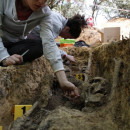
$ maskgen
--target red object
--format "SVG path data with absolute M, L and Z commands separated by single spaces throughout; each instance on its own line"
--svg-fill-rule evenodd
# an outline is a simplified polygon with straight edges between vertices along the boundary
M 60 47 L 72 47 L 74 45 L 72 44 L 60 44 Z
M 16 4 L 17 16 L 19 20 L 27 20 L 30 15 L 31 15 L 33 11 L 32 10 L 28 10 L 24 7 L 22 5 L 21 0 L 16 0 Z
M 92 27 L 93 27 L 93 17 L 92 19 L 91 17 L 87 19 L 87 24 Z
M 66 57 L 65 53 L 62 57 L 64 60 Z

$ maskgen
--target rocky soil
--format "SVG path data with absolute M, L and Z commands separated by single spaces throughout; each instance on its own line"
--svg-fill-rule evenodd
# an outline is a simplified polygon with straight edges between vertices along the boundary
M 31 63 L 27 63 L 23 65 L 18 65 L 7 67 L 0 67 L 0 124 L 4 130 L 80 130 L 78 129 L 87 130 L 130 130 L 130 63 L 130 54 L 129 56 L 130 48 L 130 39 L 126 40 L 125 39 L 116 43 L 110 43 L 97 46 L 93 48 L 81 47 L 78 48 L 74 47 L 64 48 L 65 51 L 74 56 L 76 60 L 76 64 L 74 65 L 65 66 L 67 78 L 72 82 L 78 87 L 80 94 L 80 98 L 76 100 L 72 100 L 65 96 L 60 87 L 54 74 L 53 74 L 48 62 L 42 57 L 36 60 Z M 15 104 L 33 104 L 32 108 L 28 111 L 21 117 L 14 121 L 13 118 L 13 114 L 12 110 Z M 77 80 L 76 78 L 76 74 L 80 74 Z

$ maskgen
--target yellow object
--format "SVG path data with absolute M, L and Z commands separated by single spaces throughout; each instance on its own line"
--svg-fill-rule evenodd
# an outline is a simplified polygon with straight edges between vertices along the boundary
M 31 105 L 15 105 L 14 112 L 14 120 L 15 120 L 19 117 L 23 116 L 23 114 L 24 114 L 33 106 Z
M 76 79 L 84 81 L 85 79 L 85 75 L 81 73 L 80 74 L 76 74 L 75 78 L 76 76 Z
M 0 130 L 2 130 L 2 126 L 0 126 Z

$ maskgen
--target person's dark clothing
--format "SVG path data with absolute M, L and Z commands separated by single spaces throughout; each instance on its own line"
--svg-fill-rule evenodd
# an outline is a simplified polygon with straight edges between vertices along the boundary
M 24 62 L 31 61 L 43 55 L 43 50 L 42 41 L 40 40 L 28 39 L 26 39 L 15 43 L 11 42 L 5 42 L 4 45 L 7 49 L 7 50 L 10 55 L 17 54 L 21 55 L 26 51 L 29 49 L 29 51 L 23 56 L 23 60 Z

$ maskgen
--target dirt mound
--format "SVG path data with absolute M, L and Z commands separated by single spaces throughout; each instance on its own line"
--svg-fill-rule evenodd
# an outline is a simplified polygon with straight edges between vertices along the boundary
M 130 19 L 124 18 L 114 18 L 110 20 L 106 23 L 113 22 L 125 22 L 123 21 L 127 22 L 125 21 L 130 21 Z
M 101 33 L 99 33 L 99 31 L 103 32 L 103 28 L 112 27 L 120 27 L 121 29 L 121 36 L 125 37 L 124 38 L 128 37 L 126 38 L 130 38 L 130 19 L 122 18 L 114 18 L 116 19 L 112 19 L 104 24 L 100 27 L 96 26 L 98 27 L 88 27 L 84 28 L 84 29 L 81 34 L 79 38 L 76 39 L 76 41 L 83 40 L 88 44 L 91 46 L 96 46 L 101 45 L 102 41 L 101 43 Z
M 123 36 L 125 39 L 125 37 L 130 38 L 130 19 L 124 18 L 114 18 L 116 19 L 111 19 L 111 20 L 104 24 L 103 24 L 101 28 L 114 27 L 120 27 L 121 30 L 120 31 L 121 35 L 120 33 L 121 37 Z
M 101 35 L 96 29 L 89 27 L 85 27 L 87 28 L 84 28 L 80 36 L 78 36 L 80 37 L 76 39 L 76 41 L 83 40 L 88 44 L 91 46 L 91 45 L 98 44 L 98 45 L 101 44 Z

